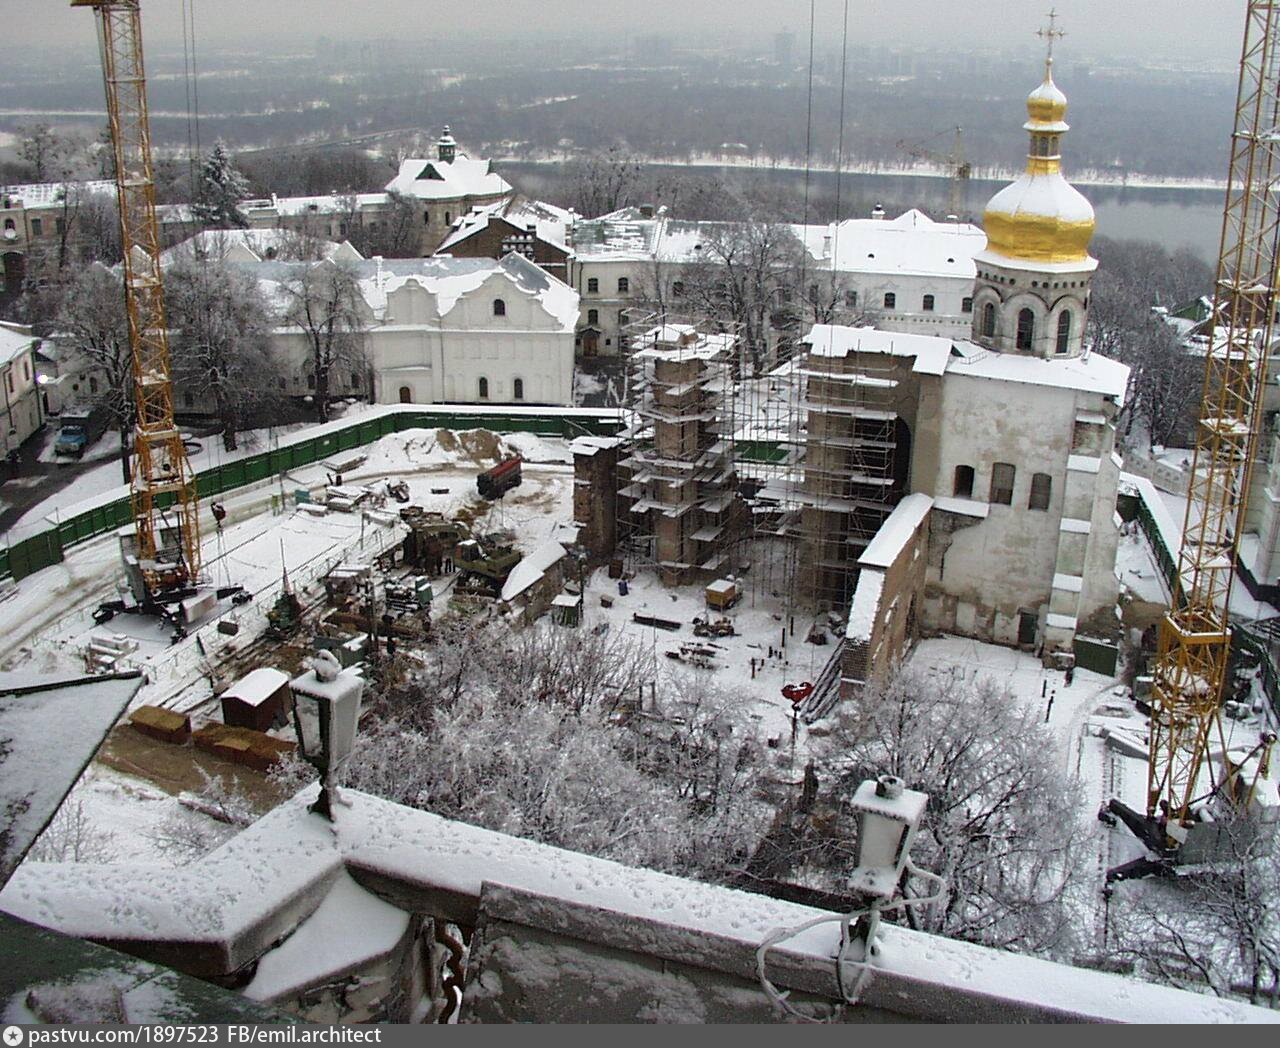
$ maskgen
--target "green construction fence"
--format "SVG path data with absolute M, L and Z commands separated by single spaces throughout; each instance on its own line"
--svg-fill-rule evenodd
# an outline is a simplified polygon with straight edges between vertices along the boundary
M 622 427 L 622 420 L 612 411 L 596 415 L 574 411 L 500 414 L 448 409 L 440 410 L 424 409 L 396 410 L 355 419 L 348 426 L 328 425 L 318 434 L 296 438 L 276 448 L 197 472 L 197 488 L 200 498 L 216 496 L 325 459 L 337 453 L 368 445 L 388 434 L 414 428 L 461 430 L 486 429 L 502 434 L 518 432 L 569 439 L 585 435 L 612 435 Z M 130 499 L 126 496 L 70 517 L 49 528 L 0 549 L 0 578 L 11 577 L 16 581 L 61 561 L 67 548 L 122 527 L 133 520 Z

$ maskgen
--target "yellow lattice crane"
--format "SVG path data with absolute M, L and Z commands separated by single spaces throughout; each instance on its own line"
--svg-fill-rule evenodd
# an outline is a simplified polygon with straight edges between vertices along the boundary
M 137 594 L 144 605 L 182 592 L 195 584 L 201 567 L 197 487 L 174 419 L 168 346 L 143 59 L 139 0 L 71 0 L 71 7 L 90 7 L 96 13 L 108 117 L 114 150 L 123 253 L 125 291 L 132 355 L 133 387 L 136 417 L 131 495 L 136 531 L 136 563 L 145 593 Z
M 1280 230 L 1280 26 L 1280 3 L 1248 0 L 1226 198 L 1199 423 L 1173 601 L 1161 624 L 1153 679 L 1146 820 L 1113 801 L 1111 809 L 1166 858 L 1176 855 L 1195 820 L 1194 804 L 1214 794 L 1239 807 L 1247 804 L 1254 786 L 1228 758 L 1221 711 L 1230 648 L 1229 603 L 1238 543 L 1244 527 L 1249 485 L 1259 437 L 1263 392 L 1276 307 L 1277 240 Z M 1272 738 L 1265 735 L 1252 752 L 1258 771 L 1266 767 Z M 1148 872 L 1139 861 L 1133 873 L 1119 867 L 1112 878 Z

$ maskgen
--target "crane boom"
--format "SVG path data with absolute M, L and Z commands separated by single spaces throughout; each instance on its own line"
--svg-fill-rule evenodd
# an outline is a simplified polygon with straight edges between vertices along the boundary
M 1249 484 L 1259 435 L 1263 389 L 1275 311 L 1275 283 L 1280 216 L 1276 198 L 1280 180 L 1280 3 L 1248 0 L 1227 189 L 1199 423 L 1173 605 L 1160 624 L 1157 657 L 1153 673 L 1153 705 L 1149 748 L 1148 817 L 1166 816 L 1170 846 L 1176 846 L 1191 817 L 1191 804 L 1208 784 L 1198 781 L 1207 764 L 1214 789 L 1223 787 L 1232 771 L 1225 767 L 1216 773 L 1208 760 L 1212 735 L 1223 741 L 1220 709 L 1230 646 L 1229 605 L 1238 542 L 1244 526 Z
M 139 0 L 71 0 L 71 7 L 91 7 L 97 16 L 107 110 L 114 150 L 122 240 L 125 292 L 132 356 L 133 392 L 136 414 L 131 492 L 138 560 L 148 599 L 195 584 L 200 568 L 200 550 L 197 488 L 174 417 L 168 344 L 143 59 Z M 176 516 L 176 527 L 166 521 L 165 510 L 171 507 Z

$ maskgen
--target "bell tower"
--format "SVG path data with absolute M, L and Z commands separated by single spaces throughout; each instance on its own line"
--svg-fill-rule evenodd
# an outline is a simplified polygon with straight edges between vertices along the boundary
M 1049 26 L 1037 34 L 1047 40 L 1044 80 L 1027 98 L 1029 146 L 1024 173 L 994 195 L 986 207 L 983 223 L 989 240 L 984 250 L 975 255 L 976 272 L 973 302 L 972 340 L 995 351 L 1051 358 L 1075 357 L 1082 353 L 1091 278 L 1098 265 L 1087 249 L 1095 227 L 1093 207 L 1063 176 L 1061 169 L 1061 141 L 1069 126 L 1065 121 L 1067 99 L 1052 79 L 1053 44 L 1064 32 L 1055 27 L 1056 14 L 1051 12 Z

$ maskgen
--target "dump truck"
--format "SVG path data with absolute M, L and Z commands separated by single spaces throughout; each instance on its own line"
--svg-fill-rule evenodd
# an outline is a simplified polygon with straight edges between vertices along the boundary
M 522 458 L 518 455 L 507 459 L 477 476 L 477 490 L 484 499 L 495 499 L 500 497 L 512 488 L 520 485 L 522 481 Z
M 476 539 L 467 539 L 457 544 L 452 557 L 460 574 L 457 586 L 466 590 L 486 592 L 496 597 L 500 595 L 504 582 L 522 558 L 522 553 L 510 547 L 500 546 L 488 550 Z

